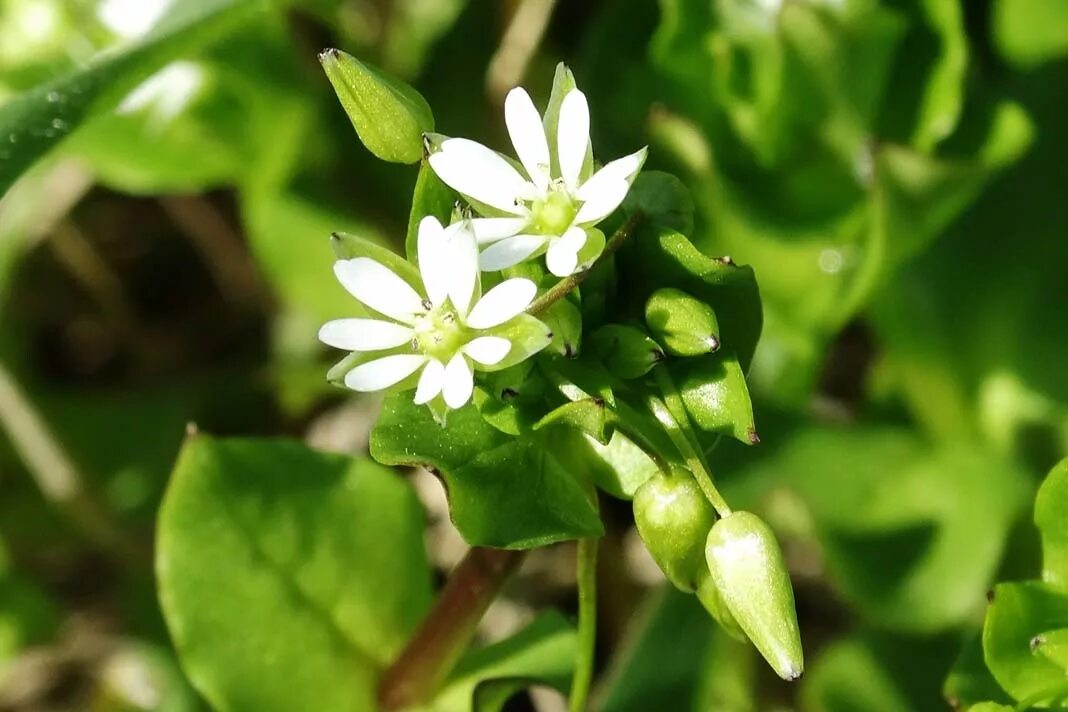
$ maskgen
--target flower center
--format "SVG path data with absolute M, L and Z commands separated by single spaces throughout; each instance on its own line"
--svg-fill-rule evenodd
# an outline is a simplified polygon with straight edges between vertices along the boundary
M 450 304 L 444 304 L 430 308 L 426 314 L 418 318 L 413 326 L 413 348 L 439 361 L 446 362 L 465 344 L 470 340 L 469 330 L 465 327 Z
M 530 206 L 533 229 L 540 234 L 559 236 L 563 234 L 571 225 L 578 210 L 575 202 L 565 188 L 553 186 L 545 196 L 534 200 Z

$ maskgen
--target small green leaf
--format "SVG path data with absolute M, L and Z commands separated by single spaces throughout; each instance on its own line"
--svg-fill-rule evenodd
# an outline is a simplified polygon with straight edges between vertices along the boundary
M 549 327 L 536 317 L 524 313 L 488 331 L 489 334 L 505 338 L 511 343 L 511 348 L 506 356 L 499 362 L 491 366 L 480 365 L 479 370 L 490 372 L 503 370 L 523 362 L 544 349 L 551 343 L 553 335 Z
M 760 441 L 755 427 L 752 405 L 744 375 L 731 349 L 724 347 L 716 353 L 668 363 L 687 411 L 695 425 L 702 430 L 727 435 L 747 444 L 754 444 Z
M 449 225 L 456 199 L 456 194 L 440 180 L 427 161 L 423 160 L 420 164 L 413 195 L 405 243 L 405 253 L 412 264 L 418 264 L 418 254 L 417 245 L 419 225 L 423 218 L 429 216 L 435 217 L 444 225 Z
M 694 204 L 688 189 L 678 178 L 671 174 L 658 171 L 644 171 L 637 176 L 622 204 L 623 209 L 628 215 L 640 209 L 650 224 L 659 229 L 672 230 L 688 236 L 693 233 Z
M 660 470 L 648 454 L 620 431 L 615 429 L 607 445 L 603 445 L 594 438 L 582 433 L 567 430 L 568 437 L 554 439 L 554 443 L 562 450 L 561 458 L 568 462 L 581 464 L 589 470 L 591 480 L 600 489 L 617 498 L 627 500 L 631 499 L 642 484 Z
M 648 550 L 669 580 L 680 590 L 693 593 L 708 571 L 705 561 L 705 542 L 716 519 L 715 512 L 691 474 L 682 469 L 669 474 L 657 473 L 643 484 L 634 495 L 633 506 L 635 522 L 639 533 Z
M 424 407 L 414 405 L 410 394 L 396 394 L 387 398 L 371 435 L 370 452 L 377 461 L 392 465 L 426 465 L 439 471 L 445 482 L 453 522 L 469 544 L 505 548 L 529 548 L 559 541 L 603 534 L 603 526 L 579 478 L 583 473 L 567 471 L 539 434 L 512 437 L 489 425 L 473 404 L 448 414 L 447 427 L 441 427 Z
M 397 654 L 430 603 L 431 578 L 423 547 L 423 512 L 411 488 L 395 474 L 371 462 L 318 453 L 295 442 L 247 439 L 221 440 L 199 435 L 185 442 L 160 513 L 156 562 L 162 608 L 184 668 L 197 688 L 216 709 L 277 711 L 305 708 L 310 699 L 323 709 L 375 709 L 375 679 Z
M 362 141 L 369 151 L 382 160 L 403 163 L 415 163 L 423 156 L 423 134 L 434 131 L 434 119 L 432 111 L 424 98 L 409 85 L 374 68 L 337 49 L 329 49 L 320 54 L 320 61 L 342 105 Z
M 587 350 L 592 357 L 602 362 L 611 374 L 620 379 L 629 380 L 639 378 L 646 374 L 658 363 L 664 359 L 664 354 L 659 345 L 641 330 L 634 327 L 615 324 L 610 324 L 601 327 L 590 335 L 587 341 Z
M 1068 633 L 1068 594 L 1046 583 L 1029 581 L 1018 583 L 1001 583 L 994 588 L 992 600 L 988 608 L 983 633 L 983 647 L 985 660 L 995 679 L 1012 697 L 1035 704 L 1068 696 L 1068 681 L 1065 674 L 1068 667 L 1068 649 L 1065 645 L 1065 637 Z
M 574 629 L 557 612 L 549 611 L 542 614 L 521 631 L 503 641 L 466 653 L 429 707 L 431 711 L 454 712 L 461 710 L 472 710 L 476 712 L 496 712 L 507 699 L 523 688 L 536 684 L 543 685 L 565 692 L 570 683 L 576 651 L 576 638 Z
M 1035 522 L 1038 527 L 1042 540 L 1043 560 L 1043 580 L 1068 590 L 1068 459 L 1064 459 L 1050 471 L 1040 488 L 1035 501 Z
M 977 703 L 986 702 L 1008 703 L 1012 701 L 991 674 L 984 661 L 981 634 L 975 634 L 965 642 L 945 681 L 943 688 L 943 697 L 951 702 L 952 707 L 962 706 L 969 708 Z
M 719 327 L 714 311 L 706 304 L 684 292 L 673 288 L 662 288 L 653 293 L 645 304 L 645 321 L 655 338 L 662 343 L 668 353 L 682 357 L 695 356 L 715 352 L 719 347 Z
M 791 582 L 777 541 L 771 529 L 761 520 L 749 512 L 735 511 L 715 523 L 707 538 L 706 554 L 709 571 L 726 607 L 776 673 L 785 680 L 795 680 L 802 674 L 804 663 Z

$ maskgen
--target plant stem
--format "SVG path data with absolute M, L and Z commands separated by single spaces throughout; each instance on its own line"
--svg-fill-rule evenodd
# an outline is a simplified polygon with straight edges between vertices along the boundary
M 557 301 L 565 297 L 582 283 L 591 271 L 613 254 L 639 225 L 644 219 L 644 213 L 640 210 L 633 213 L 613 234 L 606 243 L 603 251 L 591 267 L 562 279 L 540 296 L 528 307 L 527 312 L 535 316 L 543 312 Z
M 653 368 L 654 377 L 661 391 L 664 403 L 690 444 L 693 455 L 701 462 L 704 471 L 710 473 L 709 465 L 691 422 L 684 403 L 670 372 L 665 365 L 659 365 Z
M 705 496 L 716 510 L 720 517 L 726 517 L 731 513 L 731 509 L 714 484 L 711 475 L 672 414 L 662 400 L 654 396 L 649 396 L 648 403 L 652 413 L 664 428 L 686 462 L 694 477 Z
M 378 700 L 384 710 L 398 710 L 422 704 L 430 699 L 474 637 L 478 623 L 509 577 L 518 567 L 526 552 L 520 551 L 473 547 L 453 570 L 429 613 L 399 656 L 383 675 L 378 686 Z
M 583 712 L 586 708 L 593 676 L 595 657 L 597 617 L 596 588 L 596 575 L 598 544 L 597 538 L 585 538 L 578 541 L 578 629 L 577 636 L 578 654 L 569 699 L 569 712 Z

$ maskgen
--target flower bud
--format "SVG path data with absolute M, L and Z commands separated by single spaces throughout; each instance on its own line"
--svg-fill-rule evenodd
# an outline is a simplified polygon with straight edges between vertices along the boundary
M 633 507 L 637 529 L 647 548 L 668 579 L 679 589 L 689 592 L 695 591 L 702 576 L 707 577 L 707 567 L 704 560 L 703 547 L 707 535 L 715 520 L 715 512 L 690 474 L 680 469 L 670 476 L 658 472 L 638 488 L 634 496 Z
M 711 577 L 726 608 L 778 675 L 787 680 L 795 680 L 803 671 L 803 655 L 797 622 L 793 592 L 781 551 L 772 531 L 759 517 L 747 512 L 734 512 L 715 523 L 707 537 L 706 556 Z
M 365 146 L 376 156 L 385 161 L 411 163 L 419 161 L 423 153 L 423 134 L 434 129 L 433 113 L 423 97 L 412 87 L 336 49 L 328 49 L 320 54 L 319 59 L 345 111 Z
M 629 326 L 610 324 L 600 328 L 589 337 L 590 352 L 602 361 L 607 369 L 616 377 L 626 380 L 639 378 L 649 372 L 655 364 L 663 360 L 664 354 L 659 345 L 639 329 Z
M 682 357 L 695 356 L 716 351 L 720 346 L 718 321 L 714 312 L 708 304 L 680 290 L 672 288 L 662 288 L 653 293 L 646 303 L 645 312 L 646 323 L 653 335 L 670 354 Z

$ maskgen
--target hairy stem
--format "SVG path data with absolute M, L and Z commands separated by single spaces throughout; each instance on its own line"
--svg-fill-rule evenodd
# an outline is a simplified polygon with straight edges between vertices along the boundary
M 537 316 L 543 312 L 556 302 L 565 297 L 582 283 L 591 271 L 613 254 L 638 227 L 644 219 L 644 213 L 639 210 L 633 213 L 615 232 L 608 240 L 602 253 L 590 268 L 581 271 L 562 279 L 540 296 L 528 307 L 527 313 Z
M 576 665 L 569 697 L 569 712 L 583 712 L 586 708 L 593 676 L 595 656 L 597 616 L 596 591 L 596 574 L 598 547 L 598 540 L 594 538 L 585 538 L 578 541 L 578 626 L 577 639 L 578 651 Z
M 482 616 L 522 560 L 525 552 L 509 550 L 473 547 L 453 570 L 429 613 L 394 663 L 383 674 L 378 687 L 378 700 L 384 710 L 398 710 L 424 703 L 430 699 L 471 642 Z

